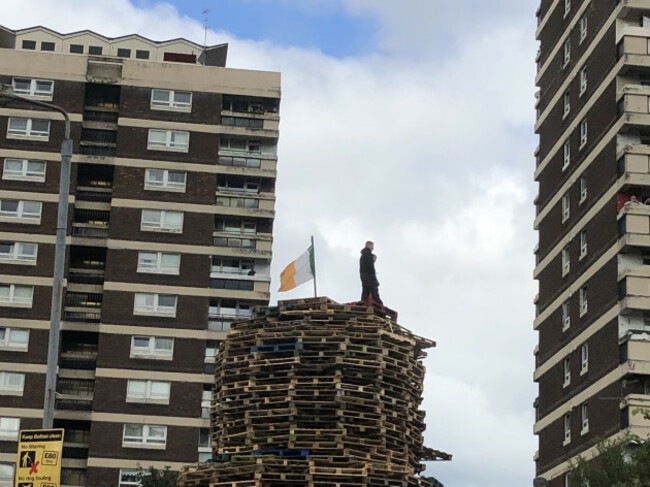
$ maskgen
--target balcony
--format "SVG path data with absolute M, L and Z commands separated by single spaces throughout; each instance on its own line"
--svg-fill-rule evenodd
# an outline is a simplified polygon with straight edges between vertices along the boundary
M 99 323 L 101 315 L 102 293 L 83 293 L 67 292 L 65 297 L 64 306 L 64 320 L 69 321 L 74 321 L 88 323 Z
M 275 197 L 274 193 L 244 194 L 236 194 L 231 191 L 216 191 L 216 206 L 219 207 L 219 213 L 223 215 L 234 216 L 253 217 L 258 216 L 265 217 L 272 217 L 275 213 L 274 209 Z
M 104 239 L 108 238 L 109 234 L 109 222 L 110 212 L 106 211 L 82 209 L 75 209 L 72 225 L 72 237 L 84 237 Z
M 268 233 L 236 233 L 224 231 L 215 231 L 213 234 L 213 246 L 220 248 L 219 255 L 226 257 L 270 257 L 272 245 L 272 234 Z
M 618 216 L 619 247 L 622 253 L 627 253 L 637 251 L 650 247 L 650 205 L 637 204 L 633 205 L 622 206 Z
M 88 379 L 76 379 L 60 378 L 57 380 L 56 393 L 56 409 L 85 410 L 83 411 L 92 410 L 92 405 L 94 390 L 94 380 Z

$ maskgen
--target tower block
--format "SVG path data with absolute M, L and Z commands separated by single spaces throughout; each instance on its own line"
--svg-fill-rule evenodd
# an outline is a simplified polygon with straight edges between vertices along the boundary
M 217 356 L 211 418 L 212 461 L 185 470 L 180 474 L 179 487 L 320 487 L 395 486 L 408 487 L 432 485 L 418 475 L 424 470 L 423 460 L 450 460 L 452 456 L 423 446 L 424 411 L 419 409 L 422 400 L 425 350 L 435 346 L 435 342 L 413 334 L 371 306 L 337 303 L 327 298 L 281 301 L 278 306 L 259 312 L 251 319 L 233 325 Z

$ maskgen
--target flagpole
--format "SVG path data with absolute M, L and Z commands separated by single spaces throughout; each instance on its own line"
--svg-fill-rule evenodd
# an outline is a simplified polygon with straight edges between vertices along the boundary
M 317 293 L 316 271 L 315 259 L 315 255 L 314 238 L 312 234 L 311 238 L 311 242 L 312 250 L 314 257 L 313 275 L 314 296 L 315 298 L 318 296 Z

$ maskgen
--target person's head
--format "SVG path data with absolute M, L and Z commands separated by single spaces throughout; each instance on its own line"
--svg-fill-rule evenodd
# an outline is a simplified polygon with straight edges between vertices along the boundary
M 365 247 L 371 250 L 371 251 L 374 250 L 374 242 L 372 241 L 367 241 L 365 245 Z
M 635 195 L 631 195 L 630 200 L 630 201 L 634 202 L 638 202 L 637 196 Z

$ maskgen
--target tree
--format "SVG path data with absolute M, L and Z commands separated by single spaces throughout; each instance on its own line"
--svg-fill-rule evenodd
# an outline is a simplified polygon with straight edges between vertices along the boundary
M 169 466 L 166 466 L 164 470 L 158 470 L 151 466 L 148 470 L 139 469 L 139 479 L 142 487 L 176 487 L 178 476 L 178 472 L 171 470 Z
M 576 462 L 572 462 L 570 473 L 570 487 L 650 487 L 650 441 L 645 441 L 633 435 L 627 435 L 619 439 L 601 442 L 597 446 L 597 453 L 595 457 L 588 460 L 580 455 Z

